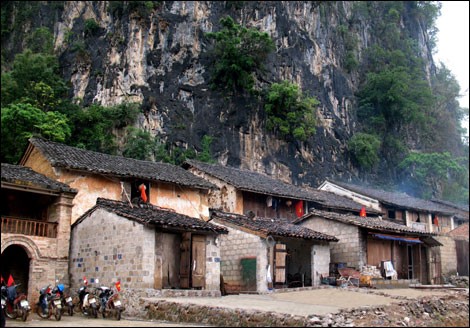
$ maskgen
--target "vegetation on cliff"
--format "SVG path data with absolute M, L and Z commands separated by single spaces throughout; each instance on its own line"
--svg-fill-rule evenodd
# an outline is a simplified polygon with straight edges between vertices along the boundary
M 468 203 L 468 143 L 459 122 L 469 112 L 457 103 L 461 89 L 450 71 L 442 64 L 436 65 L 422 53 L 434 51 L 436 34 L 435 21 L 439 14 L 439 1 L 396 1 L 390 2 L 358 1 L 354 2 L 315 2 L 311 8 L 318 13 L 329 44 L 333 44 L 340 67 L 325 67 L 320 74 L 331 75 L 335 84 L 342 85 L 342 78 L 355 80 L 355 93 L 343 95 L 352 104 L 347 115 L 354 119 L 347 132 L 334 131 L 334 138 L 344 145 L 334 156 L 345 160 L 344 167 L 352 167 L 359 178 L 405 190 L 419 197 L 437 197 L 461 203 Z M 129 28 L 129 21 L 134 20 L 143 26 L 159 25 L 161 36 L 171 30 L 169 9 L 160 1 L 110 2 L 104 7 L 115 23 L 108 31 L 98 18 L 80 17 L 72 28 L 67 28 L 64 35 L 64 47 L 54 47 L 54 24 L 67 6 L 65 2 L 33 2 L 5 1 L 1 6 L 2 43 L 1 108 L 2 122 L 2 162 L 16 163 L 31 135 L 37 134 L 53 140 L 84 148 L 142 159 L 159 160 L 179 164 L 186 158 L 213 160 L 213 155 L 224 120 L 211 132 L 195 128 L 197 136 L 187 141 L 178 132 L 195 123 L 179 121 L 177 109 L 169 112 L 174 131 L 165 130 L 167 134 L 158 136 L 136 126 L 136 121 L 149 113 L 149 89 L 143 104 L 127 102 L 113 107 L 71 98 L 71 81 L 64 79 L 65 63 L 76 65 L 78 70 L 87 65 L 93 69 L 88 87 L 97 88 L 98 81 L 108 71 L 98 52 L 116 46 L 123 51 L 127 39 L 121 32 Z M 289 148 L 285 156 L 302 159 L 292 152 L 299 151 L 300 144 L 311 150 L 319 148 L 327 134 L 319 125 L 319 113 L 331 107 L 331 94 L 319 75 L 317 81 L 307 81 L 307 69 L 293 81 L 285 80 L 285 75 L 275 70 L 278 61 L 285 61 L 291 49 L 282 46 L 291 36 L 277 31 L 271 35 L 249 26 L 238 16 L 255 8 L 258 16 L 264 15 L 263 6 L 245 2 L 227 2 L 210 32 L 199 34 L 202 41 L 201 56 L 207 66 L 207 83 L 200 88 L 212 86 L 213 91 L 207 99 L 218 99 L 223 109 L 230 108 L 239 115 L 260 114 L 265 135 L 296 147 Z M 309 54 L 313 36 L 306 33 L 297 35 L 295 53 Z M 300 57 L 291 56 L 288 70 L 303 70 Z M 158 49 L 148 57 L 148 62 L 160 60 Z M 192 65 L 200 59 L 195 57 L 189 62 L 180 61 L 179 66 Z M 274 2 L 271 11 L 290 5 Z M 328 19 L 331 15 L 337 19 L 329 31 Z M 425 44 L 418 42 L 422 31 L 426 34 Z M 194 98 L 204 98 L 194 87 Z M 306 160 L 297 166 L 306 167 Z M 241 98 L 247 102 L 237 103 Z M 367 42 L 361 39 L 366 34 Z

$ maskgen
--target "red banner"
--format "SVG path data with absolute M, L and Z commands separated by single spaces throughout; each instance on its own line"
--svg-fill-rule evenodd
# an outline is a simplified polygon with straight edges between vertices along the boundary
M 7 286 L 9 287 L 11 286 L 15 284 L 13 283 L 15 283 L 13 278 L 11 274 L 10 275 L 8 279 Z

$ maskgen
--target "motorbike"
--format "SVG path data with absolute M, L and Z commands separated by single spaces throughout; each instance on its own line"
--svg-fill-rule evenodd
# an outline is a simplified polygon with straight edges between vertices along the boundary
M 49 319 L 53 314 L 57 321 L 61 320 L 62 314 L 62 302 L 60 298 L 60 294 L 57 291 L 53 292 L 52 285 L 47 286 L 40 289 L 40 293 L 39 300 L 36 307 L 36 312 L 38 316 L 44 319 Z
M 74 312 L 79 312 L 81 311 L 84 315 L 93 317 L 97 319 L 99 307 L 99 302 L 97 302 L 95 294 L 88 289 L 88 286 L 84 285 L 78 289 L 78 298 L 74 307 Z
M 25 322 L 31 310 L 29 303 L 25 294 L 17 292 L 17 288 L 20 284 L 9 286 L 1 286 L 1 297 L 2 307 L 6 316 L 11 319 L 21 318 Z
M 62 310 L 62 314 L 66 312 L 71 316 L 73 316 L 74 310 L 74 306 L 73 301 L 71 296 L 69 295 L 66 296 L 64 293 L 64 285 L 62 284 L 55 284 L 57 285 L 53 288 L 52 293 L 56 295 L 60 298 L 62 307 L 61 310 Z
M 99 300 L 100 300 L 100 307 L 103 318 L 114 316 L 118 320 L 120 320 L 122 311 L 124 311 L 124 308 L 119 297 L 119 294 L 110 288 L 105 286 L 102 286 L 97 288 Z

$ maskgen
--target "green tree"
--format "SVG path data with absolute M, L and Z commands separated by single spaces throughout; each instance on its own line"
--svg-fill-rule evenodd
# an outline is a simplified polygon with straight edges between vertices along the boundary
M 253 91 L 254 83 L 254 75 L 258 69 L 263 69 L 263 63 L 269 53 L 275 49 L 274 43 L 267 33 L 251 28 L 247 28 L 235 23 L 231 17 L 228 16 L 219 20 L 223 28 L 217 32 L 209 32 L 205 34 L 209 39 L 213 39 L 215 43 L 213 50 L 210 54 L 213 60 L 213 69 L 211 81 L 212 88 L 216 89 L 232 91 L 243 91 L 241 90 Z
M 366 170 L 370 170 L 379 163 L 379 157 L 378 155 L 381 144 L 380 140 L 377 136 L 365 133 L 356 133 L 351 139 L 348 144 L 349 150 L 354 159 L 360 167 Z
M 68 119 L 63 114 L 56 112 L 44 112 L 40 109 L 29 104 L 18 103 L 1 108 L 1 135 L 2 141 L 1 156 L 2 162 L 17 163 L 26 147 L 28 143 L 28 139 L 34 135 L 42 136 L 48 139 L 59 142 L 64 142 L 71 136 L 71 130 Z
M 200 152 L 196 155 L 196 159 L 200 161 L 210 163 L 214 163 L 215 161 L 212 156 L 210 149 L 211 144 L 213 140 L 213 137 L 206 135 L 204 135 L 201 141 L 201 143 L 202 151 Z
M 123 152 L 123 156 L 136 159 L 143 160 L 152 160 L 154 155 L 155 147 L 155 143 L 154 139 L 149 132 L 141 129 L 136 128 L 131 126 L 127 128 L 127 135 L 125 139 L 125 144 Z
M 62 100 L 66 95 L 67 88 L 64 81 L 59 75 L 57 58 L 51 55 L 35 53 L 28 49 L 16 56 L 13 63 L 13 67 L 11 71 L 2 73 L 1 103 L 2 107 L 15 102 L 31 103 L 45 111 L 52 110 L 58 110 Z M 5 89 L 2 87 L 5 82 Z
M 463 163 L 464 159 L 455 158 L 447 151 L 442 153 L 410 153 L 399 165 L 399 169 L 401 170 L 402 180 L 407 182 L 412 190 L 421 197 L 427 198 L 436 197 L 440 198 L 446 186 L 456 184 L 460 186 L 459 190 L 466 190 L 468 196 L 468 168 Z
M 26 47 L 34 53 L 40 53 L 44 54 L 53 55 L 54 49 L 54 38 L 50 30 L 46 27 L 41 27 L 34 30 L 34 32 L 26 37 Z
M 280 83 L 273 83 L 270 87 L 266 94 L 264 107 L 267 116 L 266 125 L 267 129 L 280 135 L 280 137 L 286 140 L 297 140 L 304 141 L 313 135 L 316 130 L 316 109 L 319 103 L 317 99 L 313 97 L 308 97 L 302 94 L 298 86 L 287 81 Z
M 104 107 L 99 105 L 95 105 L 82 109 L 75 113 L 71 118 L 74 128 L 72 132 L 73 137 L 71 141 L 74 146 L 80 146 L 90 150 L 112 154 L 116 154 L 118 149 L 116 142 L 116 136 L 117 130 L 122 129 L 133 123 L 140 111 L 138 104 L 132 103 L 126 103 L 109 107 Z

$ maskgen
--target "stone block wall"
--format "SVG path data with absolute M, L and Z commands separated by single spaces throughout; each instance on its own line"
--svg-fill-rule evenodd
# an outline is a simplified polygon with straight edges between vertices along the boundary
M 366 262 L 364 244 L 360 235 L 358 227 L 319 217 L 311 217 L 311 218 L 302 222 L 301 225 L 319 232 L 334 236 L 339 239 L 339 241 L 330 243 L 331 263 L 346 263 L 346 266 L 355 268 L 359 270 Z
M 220 235 L 220 244 L 221 272 L 228 291 L 237 292 L 245 288 L 243 281 L 241 259 L 251 257 L 256 257 L 256 268 L 257 292 L 263 292 L 267 291 L 267 282 L 266 277 L 268 261 L 267 258 L 267 247 L 261 238 L 255 235 L 226 226 L 229 232 L 227 235 Z
M 457 270 L 457 258 L 455 242 L 453 238 L 446 236 L 438 236 L 434 238 L 444 245 L 439 247 L 442 272 L 442 275 L 447 276 L 451 274 L 455 274 Z
M 70 271 L 72 288 L 77 289 L 82 283 L 83 275 L 93 287 L 93 282 L 98 278 L 101 285 L 110 285 L 119 280 L 123 288 L 153 288 L 154 282 L 155 254 L 155 231 L 133 221 L 118 216 L 98 208 L 94 213 L 72 228 L 70 259 Z

